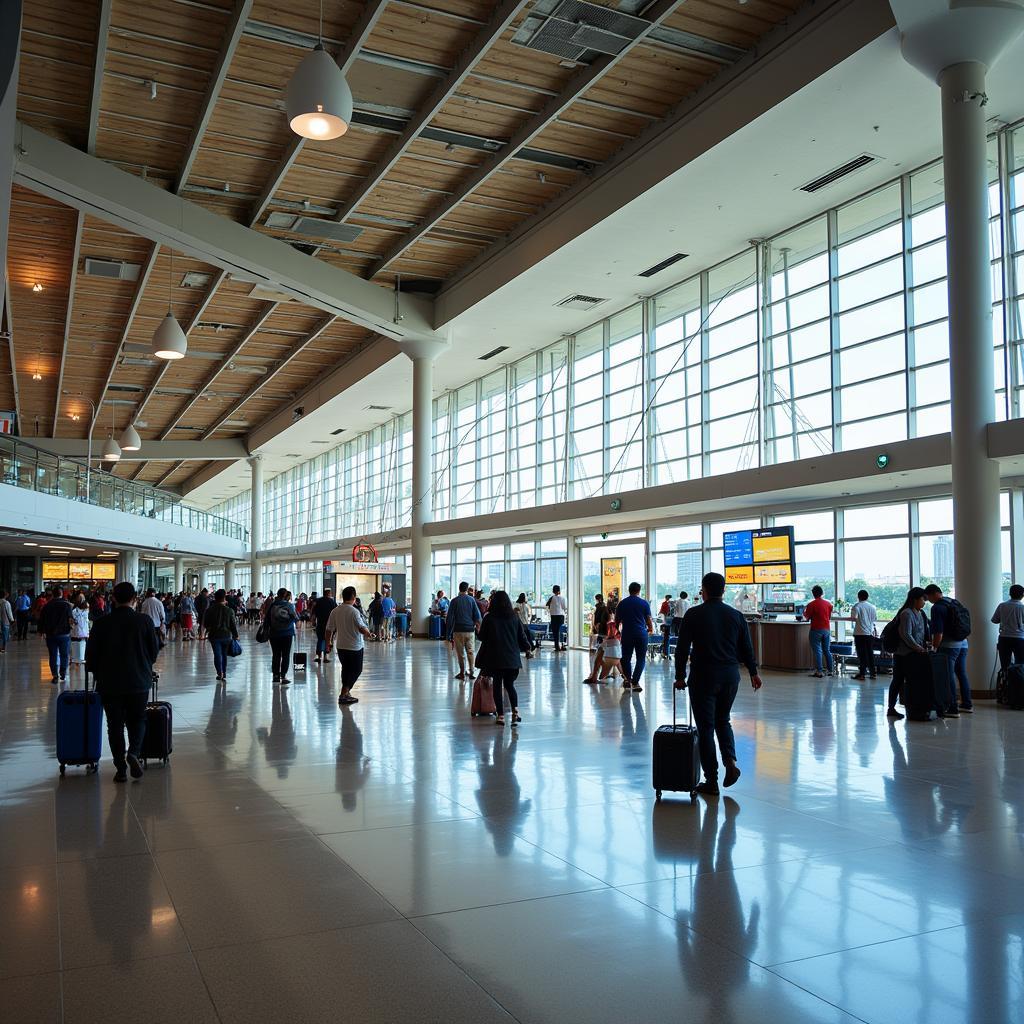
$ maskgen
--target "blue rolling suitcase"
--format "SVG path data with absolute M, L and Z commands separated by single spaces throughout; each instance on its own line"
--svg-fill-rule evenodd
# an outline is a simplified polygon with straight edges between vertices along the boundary
M 86 689 L 82 691 L 64 691 L 58 694 L 56 705 L 56 751 L 60 773 L 64 776 L 66 766 L 85 766 L 88 772 L 93 773 L 97 771 L 101 755 L 103 715 L 101 700 L 97 692 L 88 690 L 88 677 L 86 677 Z
M 443 640 L 443 628 L 445 620 L 442 616 L 432 615 L 429 618 L 429 637 L 433 640 Z

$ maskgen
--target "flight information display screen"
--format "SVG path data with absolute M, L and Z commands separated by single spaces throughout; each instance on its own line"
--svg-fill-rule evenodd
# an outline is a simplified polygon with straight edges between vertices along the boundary
M 795 582 L 795 552 L 793 527 L 773 527 L 764 529 L 726 532 L 723 538 L 725 574 L 727 584 L 735 585 L 752 584 L 791 584 Z

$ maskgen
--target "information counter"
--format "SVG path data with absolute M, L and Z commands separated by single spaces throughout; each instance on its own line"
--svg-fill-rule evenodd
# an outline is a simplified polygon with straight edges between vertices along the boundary
M 781 620 L 763 621 L 759 619 L 747 619 L 758 665 L 766 668 L 795 671 L 808 671 L 812 669 L 812 655 L 809 643 L 809 623 L 792 620 Z

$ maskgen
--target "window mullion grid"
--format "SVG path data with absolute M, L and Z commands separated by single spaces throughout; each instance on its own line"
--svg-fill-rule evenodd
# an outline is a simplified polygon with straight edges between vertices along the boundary
M 830 387 L 832 395 L 832 451 L 841 450 L 841 404 L 839 390 L 836 385 L 839 373 L 839 353 L 840 349 L 838 283 L 839 279 L 838 264 L 838 239 L 837 210 L 833 208 L 827 212 L 827 241 L 829 277 L 830 329 Z
M 912 326 L 914 322 L 914 298 L 912 292 L 913 281 L 912 238 L 910 210 L 911 204 L 911 182 L 909 174 L 903 174 L 900 179 L 901 212 L 904 279 L 903 283 L 904 309 L 905 388 L 906 420 L 907 438 L 917 437 L 917 414 L 916 377 L 915 373 L 916 359 L 915 342 Z
M 651 324 L 654 318 L 651 298 L 643 297 L 641 301 L 641 406 L 641 437 L 643 441 L 641 445 L 641 475 L 642 487 L 650 486 L 653 482 L 648 475 L 653 463 L 653 455 L 648 410 L 649 401 L 648 397 L 652 392 L 649 373 L 651 360 L 649 356 L 652 346 Z M 654 579 L 651 574 L 648 579 Z
M 709 365 L 709 330 L 708 326 L 709 304 L 709 274 L 707 269 L 700 274 L 700 355 L 701 377 L 701 456 L 702 478 L 710 474 L 710 416 L 709 383 L 710 370 Z
M 1015 331 L 1018 283 L 1014 256 L 1016 247 L 1014 235 L 1010 171 L 1014 155 L 1013 133 L 1005 127 L 997 133 L 1002 249 L 1004 350 L 1006 390 L 1006 413 L 1008 418 L 1020 417 L 1019 389 L 1021 385 L 1019 361 L 1017 357 L 1021 342 L 1019 322 Z
M 774 396 L 769 392 L 774 366 L 774 338 L 773 334 L 771 244 L 768 240 L 763 240 L 761 244 L 761 273 L 763 282 L 761 300 L 761 324 L 763 356 L 760 366 L 759 381 L 759 398 L 763 411 L 762 437 L 765 445 L 763 464 L 775 464 L 778 460 L 777 432 L 775 420 L 775 405 L 771 400 Z M 786 296 L 785 304 L 787 329 L 789 321 L 789 302 Z M 771 450 L 767 450 L 769 443 Z

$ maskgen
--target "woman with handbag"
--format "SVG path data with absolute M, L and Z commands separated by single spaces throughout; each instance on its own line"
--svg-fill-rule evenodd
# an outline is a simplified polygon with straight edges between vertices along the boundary
M 226 602 L 226 592 L 223 588 L 216 591 L 213 603 L 208 607 L 202 624 L 213 650 L 214 663 L 218 682 L 226 683 L 226 670 L 228 657 L 234 645 L 238 645 L 238 630 L 235 615 Z
M 476 662 L 481 671 L 492 677 L 495 703 L 497 713 L 495 725 L 504 726 L 503 697 L 506 691 L 510 702 L 512 725 L 516 726 L 522 721 L 518 707 L 518 695 L 514 684 L 522 668 L 521 654 L 531 650 L 531 641 L 521 620 L 514 610 L 512 603 L 507 593 L 499 590 L 492 593 L 487 614 L 483 618 L 480 628 L 480 645 Z

